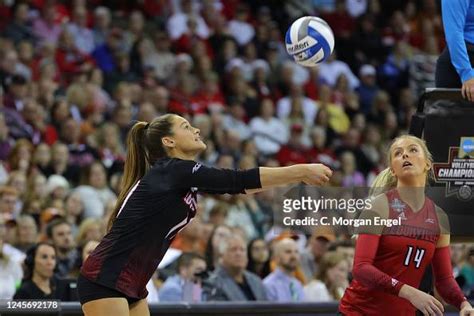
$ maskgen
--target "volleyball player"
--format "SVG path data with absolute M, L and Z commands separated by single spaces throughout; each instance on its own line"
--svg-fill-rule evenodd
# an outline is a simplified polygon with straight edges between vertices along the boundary
M 425 315 L 442 315 L 444 307 L 436 298 L 418 289 L 422 277 L 426 267 L 431 264 L 433 268 L 436 288 L 443 300 L 461 310 L 461 315 L 474 315 L 474 311 L 453 277 L 449 247 L 450 237 L 447 227 L 448 221 L 446 214 L 425 195 L 424 189 L 432 162 L 431 156 L 423 140 L 407 135 L 396 138 L 390 147 L 389 167 L 376 178 L 373 187 L 384 188 L 386 192 L 374 198 L 371 210 L 379 217 L 401 219 L 401 225 L 389 227 L 367 227 L 357 238 L 353 270 L 353 280 L 341 300 L 339 310 L 344 315 L 415 315 L 417 309 Z M 368 209 L 364 213 L 371 213 Z
M 86 316 L 115 315 L 149 315 L 149 309 L 145 299 L 147 295 L 145 287 L 177 233 L 191 221 L 197 210 L 197 192 L 220 194 L 253 193 L 270 187 L 301 182 L 311 185 L 319 185 L 328 181 L 332 173 L 330 169 L 320 164 L 304 164 L 278 168 L 257 168 L 243 171 L 217 169 L 204 166 L 194 160 L 206 147 L 200 137 L 200 131 L 193 127 L 185 118 L 172 114 L 168 114 L 154 119 L 151 123 L 137 122 L 130 131 L 127 139 L 128 149 L 121 192 L 118 198 L 116 208 L 110 219 L 108 232 L 101 242 L 85 261 L 78 279 L 78 291 L 82 308 Z

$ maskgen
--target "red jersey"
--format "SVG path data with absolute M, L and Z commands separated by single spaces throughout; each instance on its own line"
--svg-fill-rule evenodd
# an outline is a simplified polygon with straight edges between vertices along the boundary
M 389 217 L 394 219 L 401 218 L 401 225 L 395 225 L 391 227 L 384 227 L 373 263 L 374 267 L 391 277 L 393 287 L 397 284 L 397 280 L 413 287 L 418 288 L 426 268 L 431 263 L 440 234 L 439 222 L 434 202 L 425 197 L 424 205 L 418 212 L 414 212 L 407 204 L 402 201 L 396 189 L 386 192 L 389 206 Z M 340 311 L 345 315 L 415 315 L 416 309 L 409 301 L 380 289 L 370 288 L 362 284 L 358 280 L 354 279 L 346 290 L 339 307 Z

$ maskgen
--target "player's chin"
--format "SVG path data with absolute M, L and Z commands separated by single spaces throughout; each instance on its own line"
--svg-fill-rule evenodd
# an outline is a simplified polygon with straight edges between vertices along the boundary
M 198 142 L 198 146 L 201 151 L 203 151 L 207 149 L 207 145 L 202 141 L 201 140 Z

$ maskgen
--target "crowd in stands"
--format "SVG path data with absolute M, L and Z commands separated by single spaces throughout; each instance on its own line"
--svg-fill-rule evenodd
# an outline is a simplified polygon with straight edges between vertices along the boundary
M 406 132 L 420 92 L 434 83 L 434 63 L 445 44 L 439 5 L 436 0 L 320 0 L 316 1 L 206 0 L 90 0 L 1 1 L 0 9 L 0 298 L 56 298 L 75 301 L 74 281 L 83 262 L 105 234 L 109 214 L 113 211 L 118 193 L 126 154 L 125 141 L 128 130 L 135 121 L 150 121 L 163 113 L 178 113 L 199 128 L 208 148 L 199 158 L 202 163 L 223 168 L 252 168 L 258 166 L 283 166 L 298 163 L 325 163 L 335 172 L 330 185 L 337 187 L 369 186 L 376 175 L 386 166 L 386 145 L 396 136 Z M 351 279 L 354 239 L 335 230 L 318 227 L 311 231 L 286 230 L 276 218 L 281 210 L 273 203 L 278 192 L 268 191 L 253 195 L 221 196 L 201 195 L 197 218 L 176 237 L 168 253 L 148 285 L 148 301 L 235 301 L 258 300 L 285 301 L 338 301 Z M 294 19 L 305 15 L 319 15 L 331 25 L 336 39 L 335 51 L 330 59 L 316 67 L 306 68 L 297 65 L 286 52 L 283 34 Z M 452 249 L 453 272 L 467 296 L 474 290 L 474 244 L 453 244 Z

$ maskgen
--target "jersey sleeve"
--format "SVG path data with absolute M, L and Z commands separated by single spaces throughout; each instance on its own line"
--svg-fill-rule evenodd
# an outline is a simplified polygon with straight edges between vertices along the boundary
M 403 284 L 403 283 L 385 273 L 374 266 L 374 259 L 379 245 L 380 235 L 360 234 L 357 241 L 356 245 L 354 261 L 353 274 L 354 279 L 355 279 L 365 286 L 371 289 L 378 289 L 397 296 Z
M 201 192 L 215 194 L 223 194 L 227 193 L 231 194 L 244 193 L 246 189 L 256 189 L 261 187 L 259 168 L 255 168 L 246 170 L 240 170 L 222 169 L 205 166 L 198 162 L 186 160 L 175 159 L 174 163 L 170 166 L 173 168 L 174 182 L 175 187 L 184 189 L 192 187 L 196 187 Z
M 444 247 L 436 248 L 432 262 L 433 270 L 435 278 L 435 282 L 436 288 L 443 299 L 448 303 L 454 306 L 459 309 L 461 305 L 466 299 L 466 298 L 454 278 L 452 271 L 451 259 L 450 250 L 448 246 Z

